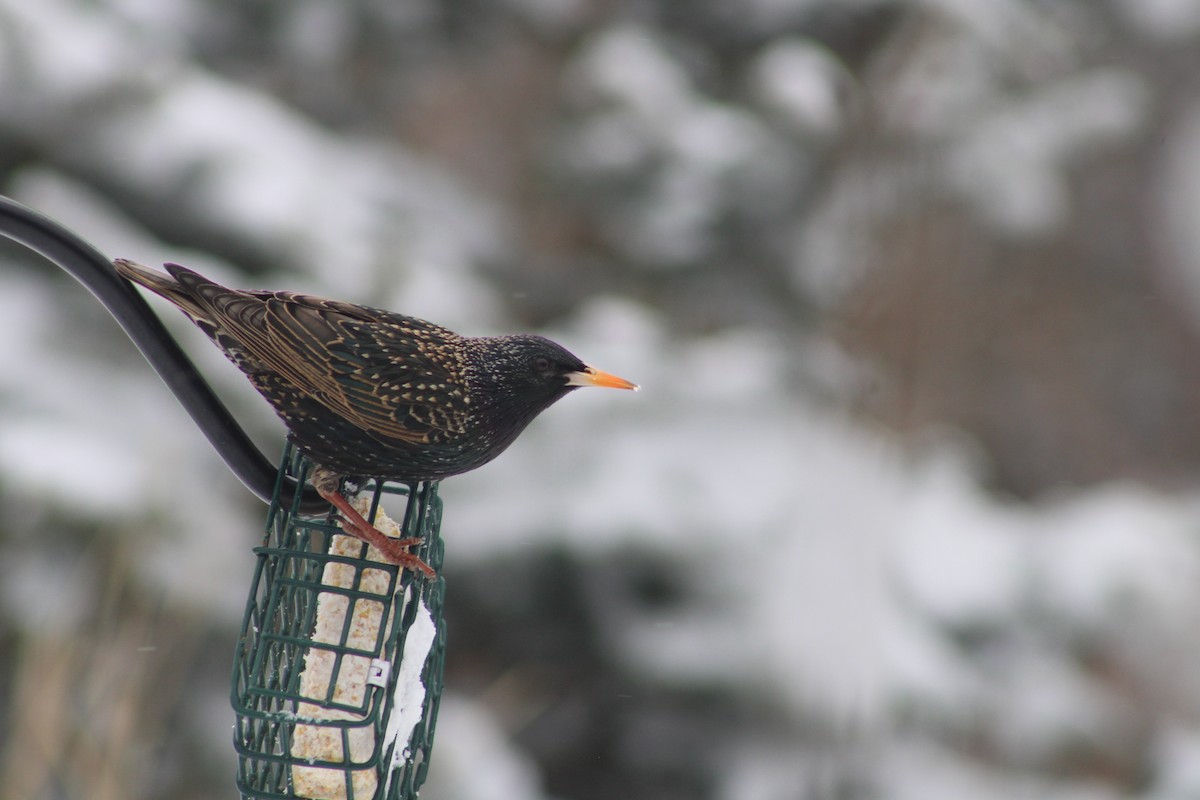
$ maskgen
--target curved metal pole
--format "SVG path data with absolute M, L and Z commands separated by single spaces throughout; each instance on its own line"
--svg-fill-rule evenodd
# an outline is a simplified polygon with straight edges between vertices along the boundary
M 109 260 L 78 236 L 47 217 L 0 194 L 0 234 L 37 252 L 69 273 L 93 293 L 112 314 L 184 407 L 232 471 L 263 502 L 271 502 L 277 476 L 276 466 L 258 450 L 132 285 L 117 275 Z M 310 486 L 304 486 L 300 509 L 304 513 L 321 513 L 330 507 Z M 289 478 L 281 493 L 281 499 L 290 504 L 296 488 L 295 480 Z

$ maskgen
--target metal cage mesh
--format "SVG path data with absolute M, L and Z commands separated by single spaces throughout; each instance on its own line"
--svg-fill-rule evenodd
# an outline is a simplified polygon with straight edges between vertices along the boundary
M 324 798 L 354 800 L 415 798 L 426 777 L 442 687 L 445 635 L 442 611 L 445 584 L 440 577 L 431 582 L 391 565 L 368 559 L 368 546 L 343 534 L 331 517 L 312 519 L 278 503 L 285 474 L 303 484 L 310 465 L 288 446 L 269 514 L 265 544 L 255 549 L 258 560 L 235 657 L 231 698 L 236 715 L 237 784 L 244 798 Z M 441 507 L 436 482 L 409 486 L 371 483 L 361 495 L 371 498 L 364 515 L 383 529 L 376 514 L 385 493 L 405 498 L 400 536 L 424 538 L 416 553 L 437 571 L 441 565 L 444 547 L 439 535 Z

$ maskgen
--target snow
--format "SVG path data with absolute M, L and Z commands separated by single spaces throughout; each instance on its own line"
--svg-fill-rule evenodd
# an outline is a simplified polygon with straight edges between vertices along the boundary
M 1137 486 L 1117 485 L 1091 496 L 1083 497 L 1048 512 L 1041 522 L 1045 529 L 1040 544 L 1042 551 L 1038 580 L 1045 604 L 1087 630 L 1137 621 L 1144 624 L 1175 617 L 1179 609 L 1200 608 L 1200 553 L 1196 552 L 1196 526 L 1187 506 L 1175 510 L 1152 492 Z
M 1195 796 L 1200 789 L 1200 734 L 1195 729 L 1181 726 L 1169 726 L 1164 729 L 1157 738 L 1152 751 L 1156 777 L 1150 790 L 1146 794 L 1147 800 L 1165 800 Z
M 1036 237 L 1060 228 L 1068 217 L 1070 201 L 1064 171 L 1073 161 L 1108 143 L 1131 137 L 1148 114 L 1146 91 L 1137 77 L 1125 70 L 1112 69 L 1050 85 L 1022 104 L 1010 104 L 980 118 L 950 161 L 951 182 L 991 224 L 1018 237 Z
M 1184 45 L 1200 31 L 1200 3 L 1195 0 L 1113 0 L 1113 4 L 1117 11 L 1124 15 L 1141 33 L 1169 44 L 1179 43 Z
M 53 501 L 67 507 L 77 504 L 97 513 L 131 510 L 136 507 L 137 487 L 143 483 L 142 464 L 117 439 L 85 427 L 76 428 L 59 422 L 26 421 L 22 424 L 0 431 L 0 467 L 13 475 L 15 489 L 32 492 L 44 488 L 59 492 Z M 95 468 L 102 463 L 105 469 Z
M 626 105 L 640 116 L 650 120 L 685 113 L 692 94 L 685 71 L 667 55 L 648 29 L 630 25 L 620 25 L 594 36 L 587 44 L 573 67 L 579 73 L 571 78 L 579 84 L 579 90 L 597 94 L 601 100 Z
M 568 136 L 562 157 L 565 167 L 587 174 L 612 178 L 612 172 L 643 186 L 643 194 L 627 207 L 612 209 L 604 224 L 610 244 L 653 269 L 683 269 L 694 264 L 715 246 L 711 230 L 717 223 L 734 183 L 753 165 L 755 154 L 775 145 L 774 137 L 752 116 L 703 96 L 690 82 L 681 65 L 667 55 L 664 41 L 640 26 L 620 24 L 592 36 L 567 70 L 568 91 L 575 103 L 601 109 L 581 119 Z
M 47 2 L 36 4 L 4 4 L 4 18 L 11 35 L 5 37 L 2 43 L 5 59 L 22 64 L 23 70 L 6 70 L 7 100 L 26 109 L 39 109 L 44 112 L 61 111 L 104 90 L 115 81 L 125 79 L 139 68 L 137 51 L 130 49 L 122 37 L 122 29 L 102 10 L 75 3 Z M 22 83 L 36 85 L 43 94 L 37 106 L 23 102 L 30 96 L 22 90 Z M 6 116 L 6 125 L 45 125 L 45 118 L 39 115 L 30 119 Z M 51 57 L 38 49 L 45 42 L 59 42 Z
M 427 690 L 422 680 L 422 674 L 437 633 L 436 624 L 428 607 L 423 600 L 413 622 L 406 633 L 405 644 L 392 693 L 392 712 L 388 719 L 381 747 L 385 751 L 390 747 L 395 747 L 384 784 L 390 783 L 392 771 L 409 757 L 408 743 L 417 724 L 421 721 Z
M 1025 510 L 993 505 L 974 485 L 969 469 L 962 469 L 961 460 L 944 455 L 920 475 L 908 514 L 896 526 L 897 575 L 906 598 L 941 623 L 956 626 L 986 626 L 1004 621 L 1018 605 L 1030 579 L 1033 544 L 1029 540 L 1032 515 Z
M 116 180 L 142 182 L 163 180 L 188 187 L 182 201 L 200 217 L 250 239 L 266 249 L 278 249 L 285 262 L 317 271 L 322 263 L 337 263 L 339 276 L 351 283 L 371 285 L 373 272 L 380 269 L 378 243 L 398 203 L 427 204 L 444 191 L 433 177 L 423 175 L 419 165 L 401 164 L 402 154 L 381 152 L 371 141 L 342 142 L 302 120 L 280 105 L 207 74 L 195 72 L 180 76 L 169 88 L 100 128 L 92 145 L 118 173 Z M 411 247 L 418 262 L 426 250 L 435 249 L 420 227 L 413 227 Z M 452 258 L 469 253 L 470 238 L 465 236 Z M 445 236 L 437 238 L 436 252 L 448 251 Z M 390 185 L 388 171 L 396 178 L 402 170 L 407 180 Z M 306 224 L 311 218 L 323 220 L 321 227 Z
M 846 301 L 879 259 L 873 230 L 922 197 L 950 204 L 1003 246 L 1037 246 L 1076 224 L 1079 173 L 1157 130 L 1158 88 L 1135 60 L 1095 59 L 1097 13 L 1016 1 L 900 3 L 919 21 L 870 71 L 816 35 L 825 2 L 708 3 L 704 10 L 730 23 L 725 81 L 716 58 L 645 11 L 594 21 L 586 3 L 510 0 L 500 6 L 536 37 L 567 39 L 540 75 L 558 100 L 526 167 L 594 192 L 560 210 L 610 269 L 576 285 L 572 257 L 544 267 L 579 295 L 542 330 L 591 363 L 643 385 L 640 394 L 581 390 L 547 412 L 494 464 L 442 486 L 449 586 L 531 554 L 563 553 L 585 578 L 576 590 L 610 678 L 668 698 L 716 698 L 710 761 L 690 766 L 710 797 L 755 800 L 798 797 L 1176 799 L 1200 792 L 1200 496 L 1192 476 L 1163 489 L 1135 479 L 1078 487 L 1032 501 L 1001 497 L 989 488 L 985 461 L 965 432 L 907 438 L 848 414 L 845 400 L 889 379 L 832 339 L 820 314 Z M 183 262 L 236 285 L 297 289 L 404 310 L 474 335 L 526 327 L 506 293 L 524 291 L 491 270 L 526 260 L 521 203 L 480 189 L 463 171 L 386 132 L 401 108 L 372 130 L 315 115 L 196 46 L 212 12 L 193 1 L 0 2 L 0 57 L 0 141 L 17 143 L 21 169 L 7 174 L 3 190 L 66 223 L 109 255 Z M 20 637 L 69 637 L 87 624 L 99 581 L 64 527 L 81 526 L 101 550 L 126 547 L 136 589 L 227 629 L 238 622 L 264 512 L 227 473 L 160 383 L 86 294 L 40 266 L 5 268 L 0 296 L 0 480 L 7 512 L 0 569 L 0 620 Z M 559 797 L 520 731 L 453 685 L 442 706 L 428 796 L 471 799 Z M 1200 316 L 1198 111 L 1180 106 L 1163 123 L 1159 173 L 1146 191 L 1179 307 Z M 361 19 L 306 2 L 273 32 L 303 79 L 355 52 Z M 244 380 L 182 317 L 160 302 L 154 307 L 273 457 L 283 436 L 278 422 Z M 682 323 L 672 303 L 718 272 L 765 285 L 771 301 L 732 324 Z M 1186 0 L 1112 1 L 1122 20 L 1166 48 L 1195 33 L 1200 5 Z M 595 576 L 629 561 L 663 572 L 679 597 L 657 606 Z M 423 692 L 416 670 L 433 630 L 425 613 L 402 663 L 402 708 L 414 711 Z M 849 138 L 868 105 L 882 139 L 862 158 Z M 634 734 L 617 731 L 603 767 L 622 775 Z M 433 4 L 403 13 L 413 30 L 440 24 Z M 392 733 L 401 740 L 414 718 L 397 714 Z M 231 759 L 225 738 L 210 750 Z M 237 255 L 259 262 L 248 276 Z
M 527 800 L 541 800 L 548 797 L 541 789 L 537 772 L 533 764 L 512 745 L 498 721 L 479 705 L 450 691 L 443 696 L 438 723 L 437 745 L 428 783 L 422 793 L 430 797 L 460 800 L 507 800 L 512 797 Z
M 843 110 L 840 92 L 849 80 L 837 60 L 828 50 L 803 38 L 774 43 L 759 56 L 751 71 L 752 90 L 763 103 L 780 114 L 799 132 L 825 137 L 836 135 L 842 124 Z

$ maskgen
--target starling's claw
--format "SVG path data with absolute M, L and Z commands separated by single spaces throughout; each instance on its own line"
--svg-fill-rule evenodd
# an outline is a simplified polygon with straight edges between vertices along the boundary
M 408 552 L 407 548 L 422 544 L 425 540 L 420 537 L 394 539 L 385 535 L 364 518 L 346 499 L 341 493 L 319 490 L 320 494 L 336 508 L 342 517 L 342 528 L 349 534 L 376 548 L 386 561 L 414 571 L 419 571 L 429 580 L 435 580 L 438 574 L 427 564 L 415 554 Z

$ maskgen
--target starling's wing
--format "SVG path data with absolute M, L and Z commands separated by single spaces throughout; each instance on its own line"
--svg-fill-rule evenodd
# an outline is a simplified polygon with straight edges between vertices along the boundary
M 367 320 L 348 320 L 340 325 L 345 339 L 334 349 L 340 356 L 343 393 L 348 403 L 357 408 L 359 418 L 370 422 L 372 430 L 389 431 L 400 425 L 410 430 L 425 432 L 425 441 L 438 441 L 464 434 L 469 408 L 460 337 L 446 329 L 415 318 L 381 311 L 381 316 Z
M 220 320 L 220 327 L 251 356 L 355 426 L 378 436 L 423 444 L 462 430 L 462 410 L 456 403 L 461 397 L 461 366 L 456 354 L 445 343 L 459 339 L 454 333 L 423 321 L 370 308 L 286 292 L 241 292 L 226 290 L 205 298 Z M 444 394 L 449 405 L 439 410 L 436 395 Z

